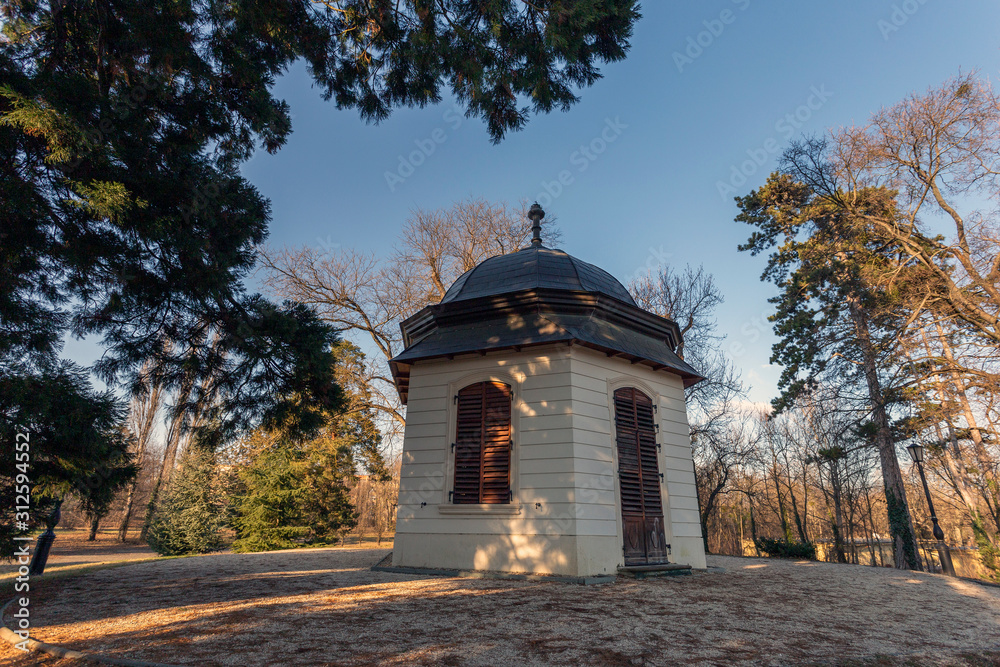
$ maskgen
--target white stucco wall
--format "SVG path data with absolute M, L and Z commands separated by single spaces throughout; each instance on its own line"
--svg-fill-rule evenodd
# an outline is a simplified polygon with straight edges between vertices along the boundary
M 617 501 L 615 447 L 612 429 L 610 393 L 631 378 L 657 402 L 660 423 L 661 467 L 666 477 L 663 489 L 668 541 L 673 545 L 672 561 L 704 567 L 681 381 L 677 376 L 648 369 L 583 348 L 560 346 L 416 363 L 411 367 L 397 524 L 393 560 L 395 565 L 550 573 L 581 576 L 613 573 L 623 563 L 621 521 Z M 454 434 L 453 396 L 466 384 L 493 379 L 512 386 L 512 504 L 485 506 L 449 505 L 448 498 L 452 476 L 451 444 Z

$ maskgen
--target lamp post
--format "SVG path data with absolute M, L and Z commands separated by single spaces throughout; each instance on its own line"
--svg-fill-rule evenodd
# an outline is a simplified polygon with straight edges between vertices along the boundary
M 944 541 L 944 534 L 938 523 L 923 468 L 923 462 L 924 446 L 915 443 L 906 447 L 915 463 L 916 463 L 926 497 L 933 526 L 933 534 L 938 543 L 937 550 L 944 573 L 952 576 L 956 575 L 948 548 Z
M 58 500 L 55 507 L 46 520 L 47 528 L 37 539 L 36 548 L 29 565 L 29 574 L 33 576 L 39 576 L 43 574 L 52 544 L 55 539 L 54 527 L 58 524 L 61 515 L 60 511 L 62 500 Z

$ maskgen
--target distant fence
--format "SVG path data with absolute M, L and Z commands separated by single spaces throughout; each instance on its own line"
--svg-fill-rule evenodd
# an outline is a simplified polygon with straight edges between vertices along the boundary
M 894 567 L 894 549 L 892 540 L 879 540 L 877 541 L 845 541 L 844 549 L 849 562 L 861 565 L 870 566 Z M 948 547 L 957 575 L 964 577 L 987 579 L 991 573 L 982 564 L 978 551 L 975 547 Z M 931 564 L 931 571 L 940 572 L 941 568 L 937 552 L 937 543 L 933 541 L 919 541 L 918 545 L 923 562 Z M 832 540 L 815 541 L 818 561 L 835 562 L 836 557 Z M 751 540 L 743 540 L 743 555 L 748 556 L 758 555 L 755 546 Z

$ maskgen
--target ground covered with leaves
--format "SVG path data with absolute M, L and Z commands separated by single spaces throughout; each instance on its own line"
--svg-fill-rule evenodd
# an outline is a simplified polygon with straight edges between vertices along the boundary
M 388 550 L 349 547 L 248 554 L 224 554 L 141 563 L 48 582 L 32 598 L 33 637 L 49 643 L 121 657 L 181 665 L 286 665 L 449 664 L 456 665 L 701 664 L 1000 665 L 1000 589 L 936 575 L 824 563 L 710 556 L 710 570 L 688 576 L 641 580 L 621 579 L 615 584 L 588 587 L 553 583 L 425 577 L 371 572 Z M 23 658 L 7 646 L 0 648 L 3 665 L 62 665 L 64 661 Z

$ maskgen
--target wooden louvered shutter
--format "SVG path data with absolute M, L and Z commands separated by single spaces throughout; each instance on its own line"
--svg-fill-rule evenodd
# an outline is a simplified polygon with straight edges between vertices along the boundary
M 497 382 L 481 382 L 466 387 L 458 392 L 455 449 L 455 473 L 453 495 L 453 504 L 498 504 L 510 502 L 511 404 L 511 391 L 508 385 Z
M 626 564 L 666 562 L 665 534 L 652 400 L 642 392 L 632 388 L 620 388 L 614 394 L 616 434 L 619 468 L 619 479 L 624 535 L 624 547 Z
M 642 488 L 638 440 L 632 393 L 632 389 L 618 389 L 614 393 L 617 448 L 618 454 L 620 492 L 622 504 L 622 512 L 627 524 L 630 524 L 630 519 L 643 517 Z M 630 526 L 626 525 L 626 534 L 628 534 Z

